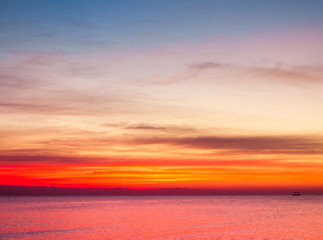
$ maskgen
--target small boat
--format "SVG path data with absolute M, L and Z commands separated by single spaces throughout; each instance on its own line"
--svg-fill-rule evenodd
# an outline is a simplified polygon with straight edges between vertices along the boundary
M 291 195 L 294 196 L 301 196 L 301 193 L 299 192 L 295 192 Z

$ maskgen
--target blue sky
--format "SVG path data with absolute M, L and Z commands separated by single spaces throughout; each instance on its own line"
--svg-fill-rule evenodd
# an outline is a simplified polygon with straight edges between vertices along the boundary
M 146 47 L 184 41 L 196 41 L 214 36 L 235 36 L 246 35 L 256 32 L 265 32 L 274 29 L 284 30 L 301 26 L 309 28 L 321 26 L 323 22 L 323 1 L 257 1 L 253 0 L 237 1 L 215 1 L 200 0 L 174 1 L 87 1 L 82 0 L 62 1 L 34 0 L 22 1 L 0 0 L 0 22 L 2 30 L 0 41 L 3 51 L 33 51 L 38 50 L 72 52 L 94 51 L 98 50 Z

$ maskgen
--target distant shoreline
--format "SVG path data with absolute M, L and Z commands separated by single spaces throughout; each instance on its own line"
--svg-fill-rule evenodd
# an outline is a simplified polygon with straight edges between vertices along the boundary
M 228 190 L 222 189 L 209 189 L 187 188 L 162 188 L 140 189 L 116 188 L 83 188 L 61 187 L 28 186 L 22 186 L 0 185 L 0 196 L 195 196 L 195 195 L 199 196 L 206 195 L 204 196 L 227 195 L 290 195 L 294 191 L 287 189 L 279 189 L 265 190 L 259 189 L 255 190 L 245 189 L 232 189 Z M 302 195 L 323 195 L 323 189 L 302 189 Z

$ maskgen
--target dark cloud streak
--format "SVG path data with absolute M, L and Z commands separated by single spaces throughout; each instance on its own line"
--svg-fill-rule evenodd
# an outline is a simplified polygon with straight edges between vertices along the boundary
M 132 130 L 143 130 L 161 132 L 173 132 L 190 133 L 197 132 L 197 130 L 193 128 L 180 126 L 164 126 L 160 125 L 142 124 L 132 124 L 134 125 L 129 125 L 125 127 L 125 129 Z
M 225 150 L 231 152 L 258 153 L 273 154 L 323 154 L 323 141 L 317 138 L 285 136 L 251 136 L 253 137 L 245 136 L 222 137 L 212 136 L 200 136 L 198 137 L 174 138 L 163 138 L 157 137 L 133 139 L 131 142 L 134 144 L 163 144 L 179 146 L 186 148 L 200 149 L 204 149 Z

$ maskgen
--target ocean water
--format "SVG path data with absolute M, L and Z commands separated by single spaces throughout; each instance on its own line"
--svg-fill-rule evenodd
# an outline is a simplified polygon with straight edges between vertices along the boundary
M 323 196 L 300 196 L 296 197 L 290 196 L 151 196 L 77 197 L 69 197 L 0 197 L 0 239 L 97 239 L 117 239 L 138 240 L 147 239 L 151 240 L 174 239 L 213 239 L 308 239 L 312 240 L 323 239 Z

